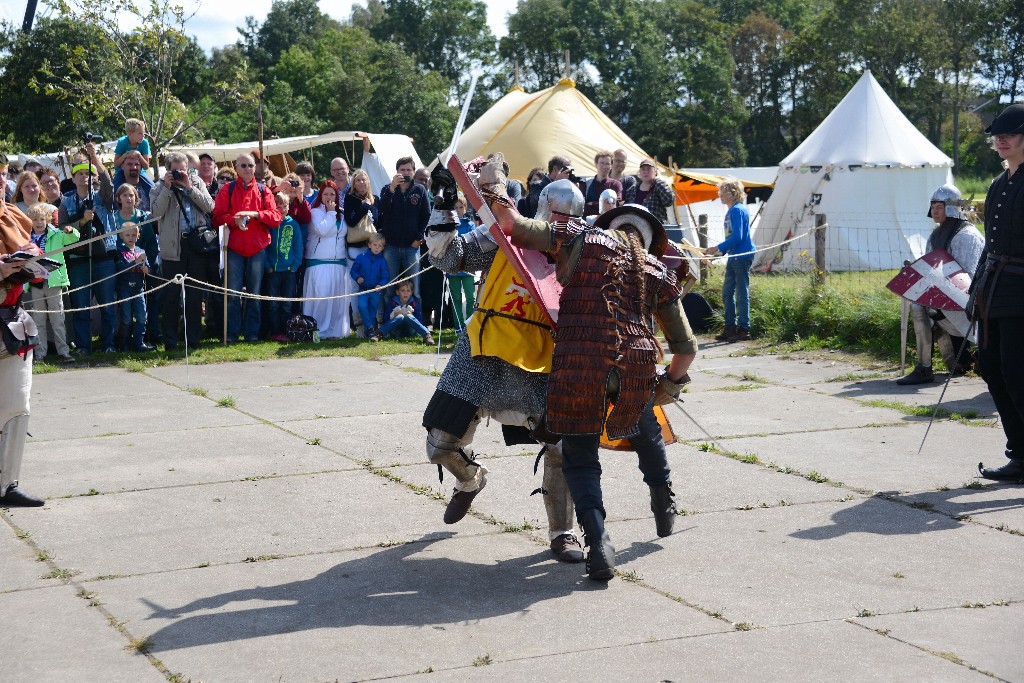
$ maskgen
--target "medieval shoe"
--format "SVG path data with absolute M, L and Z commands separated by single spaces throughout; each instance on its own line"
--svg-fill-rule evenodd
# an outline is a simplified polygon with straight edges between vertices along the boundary
M 453 494 L 446 508 L 443 518 L 444 524 L 455 524 L 465 517 L 473 501 L 486 484 L 486 479 L 483 479 L 479 488 L 469 492 L 456 489 Z
M 978 464 L 979 472 L 981 477 L 990 480 L 1011 482 L 1020 484 L 1024 482 L 1024 461 L 1020 460 L 1011 460 L 999 468 L 984 468 L 982 463 Z
M 573 533 L 566 533 L 558 536 L 550 542 L 551 549 L 556 558 L 560 561 L 570 563 L 578 563 L 584 561 L 584 552 L 579 540 Z
M 729 340 L 736 332 L 737 328 L 732 325 L 726 325 L 722 332 L 715 336 L 715 340 L 721 342 L 725 342 Z
M 45 505 L 45 501 L 20 489 L 17 485 L 9 488 L 4 496 L 0 497 L 0 506 L 5 507 L 37 507 Z
M 586 567 L 589 578 L 593 580 L 602 581 L 610 580 L 614 575 L 615 560 L 614 556 L 615 550 L 604 527 L 604 519 L 601 511 L 597 509 L 591 509 L 583 513 L 581 521 L 585 534 L 586 544 L 589 549 L 586 560 Z
M 670 482 L 663 485 L 650 487 L 651 503 L 651 508 L 655 518 L 657 535 L 662 538 L 671 535 L 677 513 L 677 509 L 673 499 L 674 495 Z
M 934 374 L 931 366 L 916 365 L 913 371 L 909 374 L 895 381 L 897 385 L 916 385 L 934 382 Z

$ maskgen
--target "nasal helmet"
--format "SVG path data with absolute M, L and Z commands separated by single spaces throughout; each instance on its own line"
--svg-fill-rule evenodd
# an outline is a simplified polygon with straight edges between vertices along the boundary
M 954 218 L 960 220 L 965 220 L 966 218 L 961 208 L 960 202 L 962 197 L 960 190 L 954 184 L 944 184 L 935 190 L 931 198 L 931 203 L 938 202 L 943 202 L 945 206 L 945 213 L 947 218 Z M 931 205 L 926 216 L 932 217 Z
M 585 203 L 583 195 L 577 186 L 566 178 L 549 183 L 541 192 L 539 197 L 537 212 L 535 216 L 536 220 L 550 221 L 555 213 L 562 214 L 567 216 L 578 217 L 582 215 Z

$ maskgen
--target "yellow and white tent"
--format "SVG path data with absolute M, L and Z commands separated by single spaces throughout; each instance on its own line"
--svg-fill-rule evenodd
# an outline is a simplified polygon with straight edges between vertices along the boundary
M 637 174 L 640 160 L 648 155 L 621 129 L 584 95 L 578 91 L 574 80 L 564 77 L 557 85 L 532 94 L 527 93 L 517 86 L 502 98 L 462 133 L 457 144 L 457 155 L 464 161 L 501 151 L 510 167 L 511 176 L 524 181 L 532 167 L 546 167 L 549 159 L 555 155 L 568 156 L 578 176 L 587 176 L 596 174 L 594 156 L 598 151 L 624 149 L 629 161 L 626 172 Z M 672 177 L 667 167 L 659 166 L 660 174 L 667 178 Z

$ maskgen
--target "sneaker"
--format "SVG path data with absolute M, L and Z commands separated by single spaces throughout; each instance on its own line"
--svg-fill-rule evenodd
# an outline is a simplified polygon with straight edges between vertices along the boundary
M 909 374 L 897 380 L 895 384 L 904 386 L 911 385 L 916 385 L 934 382 L 934 374 L 931 366 L 916 365 L 913 371 Z
M 737 328 L 732 325 L 726 325 L 722 332 L 715 336 L 715 340 L 721 342 L 725 342 L 729 340 L 736 332 Z
M 76 361 L 70 354 L 65 354 L 63 355 L 58 355 L 59 360 L 64 363 L 71 363 Z
M 433 345 L 436 343 L 434 339 L 430 333 L 427 333 L 423 338 L 424 343 L 427 345 Z
M 741 341 L 745 341 L 750 339 L 749 329 L 740 327 L 736 327 L 734 332 L 727 340 L 728 343 L 733 343 Z
M 382 337 L 381 336 L 378 332 L 375 332 L 369 336 L 369 340 L 376 343 L 376 342 L 380 342 L 382 341 Z

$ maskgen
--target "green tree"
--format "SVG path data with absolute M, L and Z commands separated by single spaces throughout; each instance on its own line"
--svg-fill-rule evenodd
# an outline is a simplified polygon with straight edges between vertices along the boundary
M 994 0 L 987 18 L 987 25 L 979 45 L 981 64 L 981 75 L 993 84 L 998 95 L 1004 96 L 1010 101 L 1015 101 L 1024 96 L 1024 0 Z
M 278 60 L 280 55 L 292 47 L 308 41 L 314 41 L 327 30 L 340 28 L 340 24 L 321 11 L 316 0 L 274 0 L 265 20 L 260 24 L 251 16 L 245 18 L 245 27 L 239 27 L 238 31 L 241 36 L 239 44 L 250 63 L 260 74 L 265 74 Z

